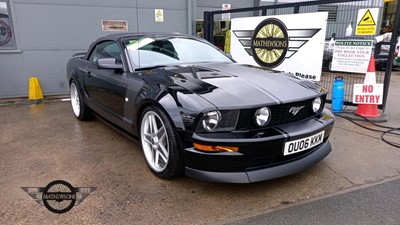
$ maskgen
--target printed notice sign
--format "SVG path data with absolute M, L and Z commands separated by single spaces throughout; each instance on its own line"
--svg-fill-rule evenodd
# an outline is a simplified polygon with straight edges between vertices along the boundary
M 103 20 L 101 21 L 102 25 L 102 31 L 128 31 L 128 21 L 126 20 Z
M 379 10 L 379 8 L 372 8 L 370 9 L 361 9 L 358 11 L 357 24 L 355 35 L 375 35 L 376 29 L 376 22 L 378 18 Z
M 356 104 L 375 104 L 379 105 L 382 104 L 383 88 L 384 84 L 354 84 L 353 95 L 353 103 Z
M 366 73 L 371 55 L 373 40 L 336 40 L 333 54 L 332 65 L 332 70 L 337 71 L 351 72 L 358 73 Z
M 231 16 L 230 13 L 226 13 L 222 14 L 222 20 L 230 20 Z M 222 10 L 230 10 L 231 8 L 231 4 L 222 4 Z

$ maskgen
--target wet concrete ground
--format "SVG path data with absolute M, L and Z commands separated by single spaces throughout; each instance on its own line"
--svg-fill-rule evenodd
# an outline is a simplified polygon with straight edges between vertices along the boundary
M 0 224 L 188 224 L 195 224 L 232 222 L 237 218 L 241 218 L 308 199 L 318 198 L 351 189 L 380 182 L 389 179 L 393 180 L 400 176 L 400 150 L 382 142 L 379 138 L 380 134 L 364 130 L 338 117 L 330 140 L 334 151 L 324 160 L 313 168 L 300 174 L 265 182 L 250 184 L 224 184 L 204 182 L 185 177 L 172 180 L 162 180 L 154 176 L 147 168 L 139 145 L 118 133 L 98 120 L 87 122 L 79 122 L 73 116 L 69 102 L 47 102 L 39 105 L 15 104 L 0 106 L 0 196 Z M 59 215 L 50 212 L 31 198 L 21 187 L 43 187 L 52 181 L 58 179 L 69 181 L 73 186 L 98 188 L 80 204 L 67 213 Z M 386 125 L 400 127 L 400 121 L 400 75 L 396 74 L 392 76 L 391 92 L 386 113 L 390 114 L 389 121 Z M 394 141 L 399 142 L 398 138 L 390 137 Z

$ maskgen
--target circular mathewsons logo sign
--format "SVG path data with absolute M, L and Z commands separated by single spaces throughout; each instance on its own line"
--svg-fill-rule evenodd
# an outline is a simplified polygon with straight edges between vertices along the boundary
M 10 42 L 12 35 L 12 33 L 10 27 L 4 22 L 0 20 L 0 46 L 6 45 L 6 44 Z
M 251 42 L 251 48 L 255 61 L 261 66 L 273 68 L 276 67 L 282 63 L 286 55 L 288 48 L 288 35 L 286 27 L 280 20 L 274 18 L 270 18 L 261 22 L 256 28 L 253 35 Z
M 65 181 L 61 180 L 57 180 L 48 184 L 44 189 L 42 195 L 42 199 L 44 204 L 46 208 L 52 212 L 61 214 L 67 212 L 72 209 L 75 204 L 76 200 L 76 193 L 75 189 L 72 185 Z

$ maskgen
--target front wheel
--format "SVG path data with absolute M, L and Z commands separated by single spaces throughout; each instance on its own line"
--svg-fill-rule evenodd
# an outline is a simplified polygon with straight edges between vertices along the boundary
M 164 179 L 169 179 L 181 175 L 183 172 L 183 161 L 175 130 L 164 112 L 155 107 L 152 106 L 147 108 L 142 112 L 140 133 L 143 151 L 146 162 L 151 171 L 157 176 Z
M 87 120 L 91 118 L 90 110 L 87 107 L 84 103 L 82 99 L 81 95 L 75 82 L 76 81 L 72 81 L 70 85 L 70 100 L 71 102 L 72 110 L 74 114 L 78 120 Z

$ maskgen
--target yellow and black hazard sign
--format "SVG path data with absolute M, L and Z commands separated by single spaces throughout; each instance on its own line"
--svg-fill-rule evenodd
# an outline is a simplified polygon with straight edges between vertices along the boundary
M 370 11 L 371 10 L 367 10 L 367 11 L 361 19 L 358 24 L 358 26 L 363 26 L 376 25 L 376 24 L 372 15 Z
M 360 9 L 358 13 L 357 21 L 357 25 L 355 34 L 358 35 L 375 35 L 376 29 L 376 19 L 378 18 L 379 8 L 373 8 L 369 9 Z

